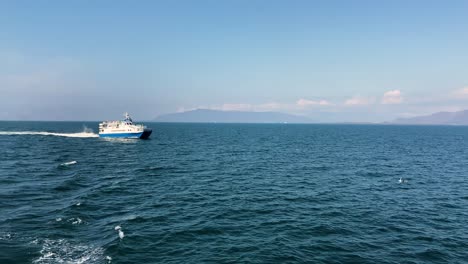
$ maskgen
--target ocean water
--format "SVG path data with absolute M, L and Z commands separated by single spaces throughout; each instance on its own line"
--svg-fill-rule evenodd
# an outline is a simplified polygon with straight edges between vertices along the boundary
M 247 124 L 147 124 L 154 129 L 150 140 L 113 140 L 99 138 L 86 128 L 97 130 L 97 123 L 69 122 L 0 122 L 0 263 L 466 263 L 468 259 L 468 127 L 442 126 L 319 125 Z M 121 226 L 121 238 L 115 226 Z

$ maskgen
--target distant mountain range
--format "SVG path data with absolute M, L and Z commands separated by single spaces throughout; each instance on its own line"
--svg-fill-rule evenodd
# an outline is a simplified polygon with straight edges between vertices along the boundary
M 306 117 L 299 116 L 277 112 L 256 112 L 234 111 L 226 111 L 203 109 L 196 109 L 198 110 L 187 111 L 185 112 L 162 115 L 153 120 L 157 122 L 184 122 L 191 123 L 189 122 L 198 123 L 312 123 L 312 121 Z
M 162 115 L 152 121 L 161 122 L 204 123 L 314 123 L 312 120 L 306 117 L 278 112 L 258 112 L 236 111 L 227 111 L 203 109 L 199 109 L 178 113 L 174 113 Z M 440 112 L 429 115 L 409 118 L 400 118 L 390 122 L 384 122 L 384 124 L 397 124 L 420 125 L 468 125 L 468 110 L 453 112 Z M 352 124 L 358 124 L 360 123 L 352 122 Z
M 462 110 L 464 111 L 452 112 L 439 112 L 429 115 L 410 118 L 402 118 L 394 120 L 389 124 L 404 124 L 427 125 L 468 125 L 468 110 Z

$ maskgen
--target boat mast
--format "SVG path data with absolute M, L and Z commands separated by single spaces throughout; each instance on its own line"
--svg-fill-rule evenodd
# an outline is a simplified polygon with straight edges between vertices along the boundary
M 127 113 L 129 112 L 125 112 L 124 114 L 125 118 L 125 121 L 128 121 L 133 122 L 129 114 Z

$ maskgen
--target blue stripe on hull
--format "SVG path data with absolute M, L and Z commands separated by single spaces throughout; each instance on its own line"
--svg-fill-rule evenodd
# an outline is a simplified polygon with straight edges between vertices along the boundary
M 119 133 L 103 134 L 99 134 L 100 137 L 119 138 L 140 138 L 143 133 L 144 132 L 140 132 L 138 133 Z

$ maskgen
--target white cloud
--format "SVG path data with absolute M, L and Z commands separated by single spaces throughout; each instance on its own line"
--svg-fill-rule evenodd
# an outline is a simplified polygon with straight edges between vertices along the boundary
M 464 87 L 464 88 L 459 89 L 452 92 L 452 97 L 456 98 L 457 99 L 463 99 L 468 98 L 468 87 Z
M 384 93 L 381 103 L 384 104 L 398 104 L 402 103 L 403 99 L 402 95 L 400 90 L 391 90 Z
M 270 111 L 285 110 L 290 108 L 290 105 L 286 104 L 284 104 L 273 102 L 269 102 L 271 103 L 266 103 L 258 105 L 256 105 L 252 108 L 256 111 Z
M 207 109 L 227 111 L 254 111 L 259 112 L 270 111 L 285 110 L 289 108 L 289 104 L 282 104 L 274 102 L 270 102 L 268 103 L 258 104 L 236 103 L 225 103 L 221 105 L 203 106 L 197 107 L 200 109 Z
M 251 110 L 252 106 L 251 104 L 238 103 L 234 104 L 230 103 L 226 103 L 220 106 L 222 107 L 219 107 L 219 110 L 228 111 L 247 111 Z
M 302 108 L 309 106 L 324 106 L 331 105 L 329 104 L 331 103 L 326 100 L 320 100 L 314 101 L 316 100 L 311 100 L 300 98 L 302 99 L 297 100 L 296 105 Z
M 179 107 L 176 112 L 179 113 L 181 113 L 195 110 L 198 108 L 193 108 Z
M 369 105 L 374 103 L 376 98 L 370 97 L 355 96 L 345 101 L 345 105 L 348 106 L 356 106 Z
M 194 108 L 190 107 L 179 107 L 176 112 L 183 112 L 198 109 L 206 109 L 226 111 L 248 111 L 259 112 L 276 111 L 295 112 L 303 110 L 310 106 L 329 106 L 333 104 L 326 100 L 316 100 L 318 101 L 304 99 L 300 99 L 293 103 L 286 103 L 270 102 L 257 104 L 239 103 L 226 103 L 219 105 L 200 105 Z

